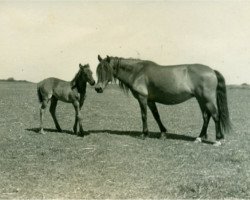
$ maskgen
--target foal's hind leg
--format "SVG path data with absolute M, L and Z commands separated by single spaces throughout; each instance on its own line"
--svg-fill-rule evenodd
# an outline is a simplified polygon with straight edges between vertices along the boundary
M 58 100 L 57 101 L 56 97 L 52 96 L 51 100 L 50 111 L 51 114 L 56 127 L 59 132 L 63 131 L 61 130 L 63 129 L 61 129 L 56 117 L 56 108 Z
M 42 103 L 40 110 L 40 131 L 38 131 L 42 134 L 45 134 L 43 127 L 43 121 L 46 107 L 47 107 L 48 102 L 47 98 L 46 100 L 43 100 Z
M 166 138 L 166 134 L 167 130 L 163 124 L 162 124 L 158 110 L 156 106 L 155 102 L 149 102 L 148 100 L 148 106 L 150 109 L 158 125 L 161 132 L 161 138 L 165 139 Z

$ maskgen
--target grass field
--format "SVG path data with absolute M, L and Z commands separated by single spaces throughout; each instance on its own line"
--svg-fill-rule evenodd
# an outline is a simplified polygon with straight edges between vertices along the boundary
M 139 137 L 141 130 L 141 119 L 138 103 L 131 95 L 127 96 L 120 91 L 117 86 L 111 86 L 102 94 L 97 94 L 90 86 L 87 92 L 87 97 L 82 112 L 84 118 L 83 123 L 88 135 L 83 138 L 73 134 L 72 129 L 74 121 L 74 110 L 72 105 L 59 102 L 57 113 L 59 122 L 64 130 L 63 134 L 55 131 L 53 121 L 47 109 L 45 121 L 46 135 L 40 135 L 37 131 L 39 124 L 39 105 L 36 94 L 36 85 L 29 83 L 2 83 L 0 85 L 0 199 L 12 198 L 97 198 L 101 199 L 108 198 L 202 198 L 210 199 L 231 198 L 250 199 L 250 90 L 241 88 L 228 88 L 228 94 L 229 108 L 234 130 L 232 134 L 226 136 L 226 143 L 219 147 L 215 147 L 208 143 L 197 144 L 192 141 L 199 135 L 202 124 L 201 114 L 197 103 L 194 99 L 178 105 L 171 106 L 158 105 L 162 120 L 170 132 L 167 140 L 160 140 L 157 125 L 149 111 L 148 120 L 151 137 L 141 141 Z M 215 137 L 213 121 L 211 121 L 208 132 L 210 141 L 214 141 Z

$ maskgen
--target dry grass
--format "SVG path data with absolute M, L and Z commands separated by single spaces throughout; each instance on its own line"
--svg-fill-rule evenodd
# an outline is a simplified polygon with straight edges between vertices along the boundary
M 148 121 L 151 133 L 149 138 L 145 140 L 139 139 L 141 124 L 139 108 L 135 99 L 131 96 L 127 97 L 115 87 L 109 87 L 102 96 L 91 89 L 87 91 L 87 98 L 82 112 L 84 117 L 84 128 L 90 133 L 84 138 L 73 135 L 72 130 L 74 119 L 74 110 L 71 104 L 59 103 L 57 112 L 60 124 L 65 131 L 61 133 L 54 131 L 54 125 L 49 113 L 46 113 L 45 125 L 48 129 L 46 135 L 41 135 L 36 132 L 39 124 L 39 105 L 36 95 L 36 85 L 27 83 L 0 83 L 0 138 L 0 198 L 101 198 L 208 198 L 250 198 L 250 133 L 249 129 L 250 125 L 250 90 L 233 88 L 228 90 L 230 112 L 234 128 L 234 133 L 226 136 L 226 143 L 219 148 L 206 143 L 198 144 L 193 143 L 194 138 L 198 135 L 202 124 L 201 115 L 196 101 L 192 100 L 176 106 L 166 106 L 158 105 L 163 121 L 171 133 L 166 141 L 157 139 L 159 135 L 157 126 L 150 112 Z M 215 137 L 213 122 L 209 128 L 209 140 L 213 141 Z

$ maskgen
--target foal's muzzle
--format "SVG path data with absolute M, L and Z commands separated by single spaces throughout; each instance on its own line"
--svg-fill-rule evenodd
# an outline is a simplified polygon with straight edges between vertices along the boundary
M 95 85 L 95 81 L 94 80 L 88 83 L 92 86 Z

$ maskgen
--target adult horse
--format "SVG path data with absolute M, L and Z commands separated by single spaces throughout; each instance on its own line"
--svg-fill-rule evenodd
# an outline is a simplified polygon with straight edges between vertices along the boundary
M 44 113 L 48 103 L 51 99 L 50 111 L 56 127 L 59 132 L 63 131 L 62 130 L 57 120 L 55 112 L 56 112 L 56 108 L 58 100 L 68 103 L 72 103 L 75 109 L 75 123 L 73 127 L 74 133 L 77 134 L 77 128 L 79 124 L 80 133 L 83 137 L 84 133 L 82 126 L 82 118 L 80 112 L 83 105 L 85 98 L 87 81 L 91 85 L 96 84 L 92 76 L 92 72 L 88 64 L 84 65 L 79 64 L 79 70 L 71 82 L 64 81 L 57 78 L 53 78 L 53 77 L 45 79 L 37 84 L 37 92 L 39 100 L 41 104 L 40 115 L 40 133 L 44 134 L 43 123 Z
M 95 89 L 98 93 L 102 93 L 107 84 L 112 81 L 118 79 L 120 87 L 131 91 L 133 95 L 138 101 L 140 106 L 143 126 L 143 132 L 142 137 L 144 138 L 148 135 L 147 118 L 147 106 L 149 107 L 158 125 L 161 132 L 161 137 L 166 137 L 167 130 L 162 123 L 155 102 L 170 105 L 181 103 L 193 97 L 197 98 L 203 117 L 203 125 L 199 137 L 196 138 L 196 142 L 201 142 L 202 140 L 207 138 L 207 130 L 210 118 L 212 117 L 215 123 L 216 135 L 216 140 L 215 145 L 219 145 L 221 144 L 220 140 L 224 138 L 224 133 L 231 130 L 227 101 L 226 88 L 224 77 L 218 71 L 214 70 L 207 66 L 199 64 L 189 64 L 166 66 L 159 65 L 151 61 L 136 59 L 127 59 L 107 56 L 104 60 L 98 54 L 98 59 L 100 62 L 97 67 L 98 82 Z

